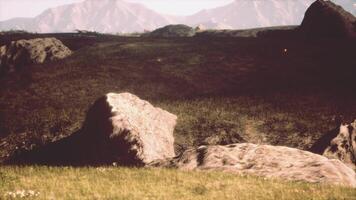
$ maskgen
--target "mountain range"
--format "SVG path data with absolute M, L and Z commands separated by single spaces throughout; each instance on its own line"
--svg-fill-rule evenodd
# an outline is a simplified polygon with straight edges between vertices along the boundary
M 170 16 L 161 14 L 150 9 L 141 4 L 129 2 L 122 0 L 87 0 L 83 2 L 66 5 L 48 9 L 39 15 L 33 18 L 16 18 L 0 22 L 0 30 L 23 30 L 42 33 L 51 32 L 72 32 L 75 30 L 86 30 L 107 33 L 119 33 L 142 32 L 146 30 L 152 30 L 170 24 L 184 24 L 192 26 L 196 26 L 200 25 L 206 28 L 213 29 L 243 29 L 260 27 L 290 25 L 299 25 L 304 17 L 304 13 L 313 0 L 236 0 L 227 5 L 216 8 L 201 11 L 195 14 L 188 16 Z M 336 3 L 342 6 L 354 15 L 356 14 L 356 0 L 332 0 Z

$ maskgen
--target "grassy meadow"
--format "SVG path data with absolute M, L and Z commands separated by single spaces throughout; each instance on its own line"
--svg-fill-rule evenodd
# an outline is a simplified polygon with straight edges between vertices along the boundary
M 59 38 L 69 47 L 74 50 L 74 54 L 65 60 L 34 66 L 28 66 L 16 73 L 6 75 L 0 79 L 0 138 L 4 141 L 0 143 L 0 160 L 9 155 L 33 148 L 67 136 L 80 129 L 88 109 L 96 99 L 109 92 L 130 92 L 178 116 L 178 122 L 175 132 L 177 149 L 204 144 L 227 144 L 244 140 L 249 142 L 282 145 L 307 149 L 324 133 L 336 128 L 335 117 L 341 115 L 347 120 L 354 120 L 356 111 L 354 85 L 351 78 L 356 64 L 353 53 L 356 46 L 343 41 L 314 42 L 299 40 L 252 38 L 136 38 L 108 36 L 89 37 L 66 34 L 32 35 L 2 37 L 0 44 L 5 44 L 12 39 L 50 36 Z M 288 54 L 284 53 L 284 48 L 288 48 Z
M 0 45 L 16 39 L 51 36 L 57 38 L 74 51 L 73 55 L 63 60 L 24 68 L 15 73 L 2 75 L 0 81 L 0 163 L 13 156 L 60 139 L 80 130 L 88 109 L 96 99 L 109 92 L 130 92 L 178 116 L 178 122 L 174 132 L 177 153 L 191 146 L 206 144 L 227 144 L 245 141 L 255 143 L 283 145 L 307 150 L 322 135 L 336 127 L 335 118 L 341 115 L 346 122 L 356 118 L 356 88 L 354 82 L 356 44 L 343 41 L 309 41 L 300 39 L 266 38 L 140 38 L 105 36 L 88 37 L 74 34 L 26 35 L 1 36 Z M 350 188 L 272 180 L 215 172 L 188 172 L 158 169 L 136 169 L 108 167 L 76 167 L 0 166 L 0 199 L 11 199 L 14 193 L 33 195 L 28 199 L 90 199 L 355 199 L 356 191 Z
M 320 199 L 342 199 L 349 200 L 356 199 L 356 189 L 333 186 L 301 183 L 299 182 L 288 182 L 280 180 L 266 180 L 261 178 L 248 176 L 242 176 L 220 172 L 189 172 L 166 169 L 135 169 L 111 167 L 100 167 L 96 168 L 90 167 L 75 168 L 69 167 L 47 167 L 31 166 L 27 167 L 0 167 L 0 199 L 205 199 L 234 199 L 238 200 L 269 199 L 312 199 L 316 200 Z M 21 198 L 22 193 L 25 197 Z

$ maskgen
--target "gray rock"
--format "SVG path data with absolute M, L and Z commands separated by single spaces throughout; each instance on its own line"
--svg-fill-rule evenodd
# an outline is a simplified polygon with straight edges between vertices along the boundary
M 0 72 L 10 72 L 30 64 L 39 64 L 43 63 L 47 61 L 52 61 L 62 59 L 72 54 L 72 51 L 68 48 L 59 40 L 55 38 L 38 38 L 36 39 L 24 40 L 12 41 L 9 45 L 1 46 L 0 49 Z
M 103 141 L 103 145 L 96 147 L 98 149 L 105 149 L 104 153 L 111 154 L 102 156 L 114 157 L 114 161 L 121 165 L 144 165 L 158 159 L 163 159 L 170 158 L 175 156 L 174 147 L 174 140 L 173 133 L 177 117 L 170 113 L 159 108 L 152 106 L 149 102 L 145 101 L 130 93 L 120 93 L 122 94 L 109 93 L 97 101 L 89 111 L 84 129 L 85 134 L 95 136 L 90 138 L 97 138 L 98 142 Z
M 340 161 L 335 159 L 329 159 L 323 156 L 300 150 L 281 146 L 258 145 L 246 143 L 234 144 L 223 146 L 202 146 L 196 149 L 189 149 L 179 156 L 175 158 L 152 162 L 149 166 L 162 167 L 172 167 L 187 170 L 217 170 L 231 172 L 241 174 L 245 174 L 261 176 L 271 178 L 278 178 L 286 180 L 301 181 L 316 183 L 338 184 L 347 186 L 356 187 L 355 172 Z

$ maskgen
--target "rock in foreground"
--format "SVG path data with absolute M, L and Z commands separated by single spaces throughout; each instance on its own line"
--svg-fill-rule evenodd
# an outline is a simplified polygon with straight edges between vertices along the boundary
M 132 94 L 128 93 L 114 94 L 116 93 L 110 93 L 100 98 L 99 98 L 89 110 L 84 123 L 82 129 L 67 137 L 32 150 L 11 156 L 4 162 L 8 164 L 34 164 L 57 165 L 88 166 L 86 165 L 110 165 L 113 163 L 123 166 L 143 166 L 155 160 L 171 158 L 175 156 L 173 131 L 176 124 L 176 116 L 156 107 Z
M 221 146 L 202 146 L 196 149 L 191 149 L 186 151 L 181 155 L 173 159 L 152 162 L 150 166 L 172 167 L 187 170 L 217 170 L 261 176 L 271 178 L 279 178 L 287 180 L 312 182 L 313 183 L 321 183 L 347 185 L 347 186 L 356 187 L 355 172 L 344 164 L 338 160 L 332 160 L 322 156 L 305 151 L 286 147 L 265 145 L 258 145 L 246 143 Z
M 1 46 L 0 49 L 0 72 L 10 72 L 20 68 L 26 65 L 35 64 L 40 64 L 49 61 L 57 60 L 62 59 L 72 54 L 72 51 L 67 47 L 59 40 L 55 38 L 39 38 L 35 39 L 25 40 L 12 41 L 9 45 Z
M 97 101 L 89 111 L 83 130 L 85 134 L 92 138 L 97 138 L 98 143 L 103 143 L 96 148 L 103 149 L 110 155 L 105 155 L 112 157 L 118 164 L 127 165 L 143 165 L 154 160 L 170 158 L 175 156 L 174 149 L 174 140 L 173 133 L 177 117 L 159 108 L 153 107 L 149 102 L 142 100 L 136 96 L 129 93 L 122 93 L 120 94 L 110 93 Z
M 356 38 L 356 18 L 350 13 L 346 11 L 340 6 L 337 5 L 330 1 L 317 0 L 309 7 L 305 14 L 301 27 L 302 32 L 308 37 L 315 38 L 323 37 L 346 38 Z

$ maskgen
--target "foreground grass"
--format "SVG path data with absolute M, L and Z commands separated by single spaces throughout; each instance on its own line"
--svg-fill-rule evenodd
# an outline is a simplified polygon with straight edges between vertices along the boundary
M 356 199 L 356 189 L 333 186 L 301 183 L 276 180 L 266 180 L 261 178 L 237 175 L 219 172 L 187 172 L 174 170 L 160 169 L 137 169 L 106 167 L 95 168 L 93 167 L 75 168 L 69 167 L 40 167 L 34 166 L 30 167 L 0 167 L 0 199 L 11 199 L 7 194 L 18 191 L 33 191 L 38 195 L 28 198 L 43 199 Z

